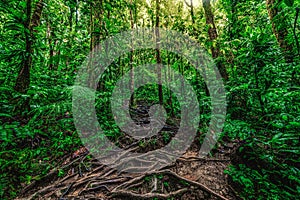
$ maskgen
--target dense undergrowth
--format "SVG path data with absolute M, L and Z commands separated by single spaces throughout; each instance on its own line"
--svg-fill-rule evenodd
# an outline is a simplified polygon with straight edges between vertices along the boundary
M 230 178 L 230 182 L 242 199 L 298 199 L 300 194 L 300 59 L 294 32 L 299 36 L 299 26 L 289 26 L 288 42 L 295 45 L 292 52 L 284 52 L 279 46 L 273 34 L 264 1 L 237 2 L 229 0 L 223 0 L 216 4 L 222 11 L 215 11 L 219 32 L 218 44 L 222 53 L 215 61 L 225 66 L 230 77 L 225 82 L 227 98 L 227 113 L 225 126 L 219 142 L 236 140 L 239 147 L 232 156 L 232 165 L 226 172 Z M 1 8 L 1 13 L 0 63 L 0 199 L 14 199 L 23 188 L 35 180 L 39 180 L 59 164 L 64 156 L 70 155 L 82 145 L 74 124 L 72 112 L 72 90 L 77 71 L 89 51 L 89 40 L 91 39 L 84 27 L 89 25 L 89 11 L 86 3 L 80 7 L 84 16 L 75 31 L 68 28 L 69 24 L 60 23 L 52 24 L 56 34 L 52 37 L 58 42 L 53 46 L 57 54 L 52 60 L 56 67 L 49 69 L 48 45 L 44 37 L 47 31 L 47 23 L 43 21 L 35 35 L 37 43 L 34 47 L 33 64 L 31 71 L 31 84 L 26 94 L 17 92 L 14 88 L 16 80 L 22 61 L 25 57 L 25 29 L 19 19 L 26 1 L 21 5 L 11 0 L 13 13 Z M 115 63 L 103 78 L 103 84 L 97 92 L 96 106 L 98 119 L 106 135 L 115 141 L 121 133 L 114 123 L 110 110 L 110 96 L 116 82 L 123 72 L 128 70 L 132 64 L 155 63 L 155 51 L 147 50 L 133 53 L 134 62 L 130 61 L 130 55 L 125 55 Z M 210 101 L 203 80 L 187 61 L 162 50 L 162 61 L 183 74 L 196 92 L 200 104 L 201 125 L 198 132 L 206 132 L 210 118 Z M 196 24 L 192 25 L 189 17 L 179 12 L 185 18 L 177 17 L 171 28 L 185 33 L 196 38 L 201 45 L 208 49 L 213 45 L 207 40 L 205 19 L 200 17 L 195 19 Z M 181 112 L 177 98 L 164 87 L 164 103 L 169 117 L 176 117 Z M 155 105 L 159 100 L 156 94 L 157 86 L 152 85 L 136 92 L 136 101 L 145 101 Z M 128 23 L 122 27 L 123 14 L 118 19 L 105 18 L 107 25 L 104 31 L 108 35 L 130 27 Z M 68 15 L 53 10 L 66 6 L 62 1 L 48 6 L 44 18 L 48 14 L 55 20 L 59 21 L 62 15 L 67 22 Z M 295 2 L 293 8 L 282 4 L 282 13 L 290 23 L 294 22 L 295 10 L 299 3 Z M 197 16 L 204 16 L 202 9 L 196 9 Z M 105 1 L 107 10 L 115 3 Z M 122 9 L 127 9 L 127 4 L 119 0 Z M 110 8 L 112 13 L 120 15 L 119 11 Z M 292 54 L 293 60 L 287 59 L 287 54 Z M 236 7 L 233 14 L 231 9 L 234 2 Z M 228 22 L 221 21 L 225 14 Z M 148 12 L 154 18 L 153 10 Z M 166 135 L 166 141 L 170 140 L 170 136 Z M 56 176 L 64 176 L 63 171 Z M 95 30 L 96 34 L 101 30 Z

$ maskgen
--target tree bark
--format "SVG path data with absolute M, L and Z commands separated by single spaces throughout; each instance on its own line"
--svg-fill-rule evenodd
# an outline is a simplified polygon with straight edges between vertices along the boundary
M 33 32 L 37 32 L 34 30 L 32 30 L 36 27 L 40 25 L 40 21 L 42 13 L 43 7 L 44 5 L 43 0 L 39 0 L 39 1 L 36 5 L 35 11 L 33 13 L 31 20 L 31 29 Z
M 284 15 L 280 14 L 281 9 L 279 8 L 279 4 L 283 1 L 281 0 L 267 0 L 266 3 L 268 14 L 272 24 L 272 29 L 275 36 L 279 45 L 285 54 L 285 57 L 287 62 L 293 62 L 292 53 L 293 48 L 292 44 L 288 44 L 287 39 L 288 32 L 287 25 L 284 18 Z
M 98 85 L 95 83 L 96 77 L 95 73 L 93 73 L 95 65 L 94 60 L 94 54 L 101 50 L 99 45 L 100 41 L 104 38 L 103 27 L 103 17 L 104 13 L 103 6 L 103 0 L 96 0 L 98 1 L 94 1 L 90 2 L 90 32 L 91 36 L 90 43 L 90 50 L 91 52 L 90 57 L 90 61 L 88 70 L 90 70 L 89 75 L 90 76 L 88 82 L 89 87 L 92 88 L 96 89 L 97 87 L 101 90 L 104 90 L 104 85 L 103 81 L 99 82 Z
M 30 69 L 32 66 L 32 54 L 33 52 L 32 45 L 34 41 L 34 37 L 33 33 L 37 31 L 34 30 L 35 27 L 39 26 L 40 22 L 40 20 L 43 8 L 43 0 L 40 0 L 37 4 L 32 16 L 31 15 L 31 9 L 32 11 L 31 4 L 31 0 L 27 0 L 26 3 L 27 8 L 26 9 L 26 13 L 27 19 L 25 25 L 25 29 L 29 30 L 25 32 L 26 52 L 22 67 L 16 80 L 15 86 L 14 89 L 19 92 L 25 94 L 26 94 L 29 88 L 30 84 Z
M 205 13 L 206 23 L 209 26 L 208 31 L 209 39 L 211 43 L 214 43 L 218 36 L 216 28 L 214 21 L 214 15 L 212 11 L 211 6 L 210 0 L 203 0 L 202 2 Z M 217 63 L 217 66 L 220 73 L 223 79 L 227 80 L 228 79 L 228 75 L 225 66 L 220 63 Z M 211 48 L 212 57 L 215 59 L 219 57 L 220 52 L 218 47 L 212 44 L 211 47 Z
M 193 0 L 190 0 L 191 9 L 190 13 L 191 12 L 192 23 L 194 26 L 195 22 L 194 11 Z
M 185 0 L 184 0 L 186 5 L 190 8 L 190 13 L 191 17 L 193 26 L 195 23 L 194 11 L 193 0 L 190 0 L 190 4 L 187 4 L 189 3 Z
M 131 95 L 132 93 L 131 98 L 131 105 L 135 106 L 135 102 L 134 89 L 134 77 L 135 73 L 134 75 L 133 55 L 134 46 L 133 45 L 133 41 L 131 41 L 131 51 L 129 55 L 130 57 L 130 66 L 131 70 L 130 75 L 130 83 Z M 133 15 L 133 2 L 134 1 L 130 0 L 130 20 L 131 28 L 132 32 L 134 28 L 134 23 L 135 23 Z
M 156 0 L 156 23 L 155 27 L 156 27 L 155 31 L 156 37 L 156 52 L 157 68 L 158 84 L 158 88 L 159 102 L 162 106 L 163 102 L 163 95 L 161 75 L 161 69 L 162 61 L 160 51 L 160 33 L 159 29 L 160 23 L 160 0 Z
M 102 36 L 103 18 L 103 0 L 99 0 L 97 1 L 91 2 L 91 38 L 90 49 L 91 51 L 95 50 L 95 48 L 100 42 L 102 38 L 101 36 Z M 95 23 L 96 22 L 98 23 Z

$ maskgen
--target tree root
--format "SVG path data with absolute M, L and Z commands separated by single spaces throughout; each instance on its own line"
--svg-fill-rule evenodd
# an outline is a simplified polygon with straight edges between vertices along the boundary
M 115 169 L 104 165 L 98 164 L 92 165 L 96 168 L 92 170 L 81 172 L 83 174 L 78 174 L 80 170 L 78 169 L 78 173 L 72 173 L 61 179 L 56 180 L 50 185 L 35 192 L 30 196 L 25 199 L 35 199 L 43 197 L 51 198 L 55 196 L 60 199 L 63 199 L 74 195 L 80 197 L 88 195 L 92 195 L 99 190 L 105 196 L 111 198 L 127 196 L 127 198 L 144 199 L 156 198 L 161 199 L 167 199 L 171 197 L 182 195 L 189 191 L 196 191 L 195 188 L 199 189 L 215 198 L 223 200 L 228 200 L 228 199 L 212 190 L 206 186 L 198 182 L 186 178 L 179 175 L 175 172 L 170 170 L 168 166 L 159 171 L 152 171 L 158 163 L 156 162 L 146 170 L 142 169 L 147 173 L 132 174 L 123 172 L 119 172 Z M 179 180 L 172 184 L 176 184 L 169 187 L 164 185 L 161 178 L 158 183 L 156 178 L 152 185 L 148 182 L 145 182 L 145 178 L 151 176 L 158 177 L 155 175 L 167 175 L 167 178 L 174 177 L 171 179 Z M 231 160 L 208 159 L 204 159 L 196 157 L 188 157 L 186 158 L 182 157 L 178 159 L 185 162 L 192 161 L 207 161 L 225 163 Z M 66 170 L 72 168 L 76 162 L 79 166 L 84 161 L 85 157 L 80 157 L 60 168 Z M 42 179 L 45 181 L 54 176 L 56 176 L 59 170 L 55 169 Z M 125 170 L 131 170 L 137 172 L 141 170 L 139 167 L 129 167 Z M 28 186 L 23 190 L 24 192 L 29 191 L 32 187 L 38 185 L 35 183 L 32 185 Z M 117 165 L 122 165 L 122 163 L 128 159 L 122 155 L 120 161 Z M 134 192 L 139 188 L 141 188 L 143 192 Z M 146 189 L 148 192 L 145 191 L 145 183 L 147 184 Z M 162 187 L 157 187 L 159 183 Z M 181 184 L 183 180 L 185 184 Z
M 183 188 L 176 191 L 172 192 L 171 192 L 167 194 L 153 193 L 139 194 L 124 190 L 120 190 L 112 192 L 111 198 L 112 197 L 119 197 L 124 196 L 139 199 L 144 199 L 157 198 L 166 199 L 170 198 L 174 196 L 180 195 L 186 192 L 188 192 L 188 188 Z
M 117 195 L 118 196 L 126 196 L 126 195 L 130 197 L 141 198 L 141 199 L 146 198 L 155 198 L 153 197 L 162 198 L 170 198 L 168 197 L 173 196 L 178 192 L 182 193 L 188 190 L 188 188 L 183 188 L 174 193 L 175 192 L 171 192 L 167 195 L 163 194 L 153 193 L 142 194 L 138 194 L 131 192 L 128 191 L 128 189 L 133 187 L 137 185 L 141 185 L 142 183 L 141 182 L 135 183 L 136 182 L 141 180 L 147 176 L 152 175 L 165 174 L 170 175 L 178 179 L 186 182 L 190 185 L 194 185 L 203 190 L 218 198 L 222 200 L 228 200 L 228 199 L 217 193 L 213 191 L 209 188 L 206 186 L 202 184 L 185 178 L 179 175 L 172 171 L 168 170 L 162 170 L 164 171 L 159 171 L 150 173 L 146 173 L 141 175 L 126 182 L 118 186 L 111 191 L 112 195 L 113 196 Z M 124 188 L 125 189 L 120 189 L 120 188 Z

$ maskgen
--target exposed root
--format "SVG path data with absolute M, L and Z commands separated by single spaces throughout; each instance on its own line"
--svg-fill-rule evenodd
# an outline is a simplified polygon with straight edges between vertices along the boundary
M 191 184 L 191 185 L 195 185 L 202 189 L 203 190 L 223 200 L 228 200 L 227 198 L 223 197 L 224 196 L 218 194 L 209 188 L 202 184 L 191 180 L 189 180 L 169 170 L 164 170 L 166 171 L 157 172 L 160 173 L 169 174 L 177 178 L 185 181 Z
M 153 193 L 139 194 L 128 191 L 122 190 L 112 192 L 112 197 L 129 197 L 137 199 L 150 199 L 154 198 L 167 199 L 176 196 L 181 195 L 186 192 L 188 192 L 188 188 L 183 188 L 178 190 L 167 194 Z

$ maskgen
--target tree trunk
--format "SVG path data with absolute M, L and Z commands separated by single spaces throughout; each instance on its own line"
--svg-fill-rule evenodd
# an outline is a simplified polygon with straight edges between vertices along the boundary
M 132 96 L 131 97 L 131 105 L 134 106 L 135 106 L 135 102 L 134 89 L 134 70 L 133 59 L 134 61 L 133 56 L 133 49 L 134 51 L 133 41 L 131 41 L 131 51 L 129 55 L 130 57 L 130 66 L 131 70 L 130 79 L 130 88 Z M 134 25 L 135 21 L 134 23 L 133 10 L 133 4 L 132 0 L 130 0 L 130 18 L 131 30 L 135 29 L 134 28 Z
M 90 7 L 90 32 L 91 36 L 90 43 L 90 49 L 91 51 L 89 69 L 87 69 L 92 71 L 88 74 L 90 75 L 88 83 L 90 87 L 96 89 L 97 85 L 95 81 L 96 79 L 95 75 L 96 76 L 93 72 L 95 66 L 94 65 L 94 53 L 96 53 L 101 50 L 99 46 L 98 46 L 102 38 L 103 39 L 104 38 L 102 29 L 103 25 L 103 0 L 99 0 L 95 1 L 90 2 L 91 9 Z M 104 82 L 102 81 L 100 82 L 99 82 L 98 86 L 100 90 L 104 90 Z
M 75 16 L 75 22 L 76 26 L 75 27 L 75 31 L 77 31 L 78 27 L 78 16 L 79 18 L 78 14 L 79 6 L 79 2 L 80 1 L 76 0 Z
M 279 45 L 285 54 L 285 57 L 287 62 L 291 62 L 293 61 L 292 54 L 293 46 L 287 42 L 287 36 L 288 34 L 287 25 L 284 18 L 284 15 L 279 15 L 281 9 L 279 8 L 279 4 L 283 1 L 281 0 L 267 0 L 266 3 L 267 8 L 270 20 L 271 20 L 272 24 L 272 29 L 275 36 Z
M 216 28 L 214 21 L 214 16 L 212 12 L 210 1 L 211 0 L 203 0 L 203 6 L 205 13 L 206 20 L 206 24 L 209 26 L 208 31 L 209 39 L 211 43 L 213 43 L 214 43 L 218 36 Z M 225 66 L 220 63 L 217 63 L 217 66 L 220 73 L 223 79 L 227 80 L 228 78 L 227 72 Z M 216 44 L 216 46 L 215 46 L 212 44 L 211 46 L 212 57 L 215 59 L 219 57 L 219 53 L 220 53 L 219 49 Z
M 193 0 L 190 0 L 190 4 L 186 1 L 188 0 L 184 0 L 186 5 L 186 6 L 190 8 L 190 14 L 192 22 L 192 26 L 193 32 L 192 30 L 192 34 L 197 40 L 198 36 L 197 31 L 195 27 L 195 20 L 194 9 Z
M 160 52 L 160 34 L 159 30 L 160 22 L 160 1 L 158 0 L 156 0 L 156 28 L 155 32 L 156 38 L 156 54 L 157 68 L 158 84 L 158 88 L 159 102 L 162 106 L 163 102 L 163 94 L 162 87 L 161 72 L 161 68 L 162 62 Z
M 191 17 L 193 26 L 195 23 L 194 11 L 193 0 L 190 0 L 190 4 L 187 4 L 189 3 L 185 0 L 186 5 L 189 7 L 190 7 L 190 13 Z
M 16 80 L 15 86 L 14 89 L 19 92 L 24 94 L 28 91 L 30 84 L 30 70 L 32 63 L 32 54 L 33 52 L 32 45 L 34 41 L 34 37 L 33 32 L 35 32 L 34 28 L 38 26 L 40 24 L 40 20 L 43 8 L 43 0 L 40 0 L 36 5 L 35 11 L 34 11 L 32 17 L 31 14 L 31 0 L 27 0 L 26 5 L 27 6 L 26 13 L 27 19 L 25 25 L 25 29 L 30 30 L 25 32 L 26 52 L 22 67 Z
M 100 42 L 103 37 L 100 36 L 102 36 L 103 20 L 103 0 L 96 0 L 98 1 L 91 2 L 91 40 L 90 47 L 91 51 L 95 50 L 95 48 Z M 94 23 L 97 22 L 99 23 Z
M 31 19 L 31 30 L 35 32 L 37 31 L 33 30 L 36 27 L 40 25 L 40 21 L 42 13 L 43 7 L 44 5 L 43 0 L 39 0 L 39 1 L 36 5 L 36 7 Z

